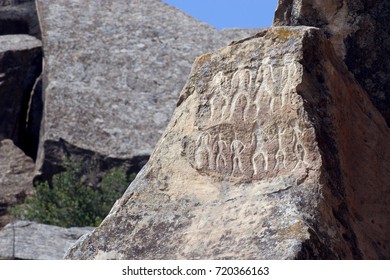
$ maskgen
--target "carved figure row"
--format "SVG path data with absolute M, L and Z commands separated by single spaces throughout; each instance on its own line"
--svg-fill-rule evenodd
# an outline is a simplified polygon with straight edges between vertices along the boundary
M 226 175 L 237 177 L 248 177 L 259 178 L 266 175 L 284 170 L 293 170 L 305 164 L 305 158 L 306 152 L 303 144 L 301 140 L 302 132 L 296 124 L 293 123 L 288 126 L 282 127 L 272 126 L 268 128 L 268 131 L 259 129 L 249 135 L 240 135 L 234 132 L 234 137 L 230 139 L 221 133 L 213 135 L 209 132 L 204 132 L 196 139 L 194 164 L 196 169 L 206 171 L 214 171 Z
M 217 73 L 211 82 L 210 99 L 210 119 L 212 122 L 219 123 L 232 120 L 253 121 L 258 117 L 260 111 L 266 111 L 275 112 L 277 108 L 281 108 L 290 102 L 290 90 L 293 86 L 293 80 L 298 70 L 297 63 L 290 63 L 282 67 L 273 67 L 266 59 L 258 70 L 254 80 L 253 75 L 249 69 L 242 69 L 235 72 L 230 80 L 221 72 Z

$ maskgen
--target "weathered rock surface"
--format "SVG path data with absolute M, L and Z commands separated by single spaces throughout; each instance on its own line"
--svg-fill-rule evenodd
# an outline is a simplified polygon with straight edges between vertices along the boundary
M 34 172 L 34 163 L 31 158 L 27 157 L 20 149 L 15 146 L 11 140 L 6 139 L 1 141 L 0 142 L 0 228 L 6 225 L 9 221 L 9 216 L 7 216 L 7 208 L 22 202 L 26 197 L 33 194 L 34 190 L 32 182 L 33 182 Z
M 41 37 L 39 23 L 36 10 L 35 1 L 33 0 L 27 0 L 25 1 L 0 1 L 0 35 L 19 34 L 28 34 L 39 38 Z
M 279 4 L 275 14 L 274 25 L 304 25 L 320 27 L 328 34 L 339 56 L 343 58 L 349 69 L 367 92 L 371 100 L 383 115 L 390 127 L 390 26 L 389 22 L 390 14 L 390 2 L 386 0 L 332 0 L 328 1 L 312 0 L 279 0 Z
M 82 228 L 64 228 L 25 221 L 17 221 L 17 222 L 9 224 L 0 231 L 0 259 L 14 259 L 37 260 L 45 260 L 62 259 L 69 247 L 79 238 L 93 229 L 88 227 Z
M 70 249 L 66 258 L 75 259 L 331 259 L 390 258 L 389 212 L 390 152 L 390 132 L 383 118 L 335 52 L 331 44 L 319 29 L 306 27 L 275 27 L 261 32 L 255 36 L 235 43 L 217 52 L 199 57 L 196 61 L 169 125 L 156 147 L 149 161 L 100 226 Z
M 61 162 L 61 155 L 66 154 L 62 147 L 67 146 L 71 150 L 94 155 L 100 158 L 107 158 L 126 161 L 130 165 L 143 165 L 138 161 L 147 159 L 166 126 L 174 109 L 175 103 L 196 56 L 222 46 L 229 42 L 235 32 L 240 36 L 244 34 L 244 30 L 233 30 L 220 32 L 205 24 L 158 0 L 109 1 L 95 0 L 37 0 L 37 6 L 42 28 L 45 56 L 45 72 L 43 80 L 45 95 L 45 105 L 42 128 L 41 146 L 36 165 L 42 174 L 50 176 Z M 247 30 L 245 37 L 252 32 Z
M 26 118 L 32 90 L 38 76 L 40 75 L 42 67 L 42 49 L 41 41 L 29 35 L 6 35 L 0 37 L 0 140 L 5 139 L 12 139 L 17 146 L 23 148 L 26 141 L 25 136 Z

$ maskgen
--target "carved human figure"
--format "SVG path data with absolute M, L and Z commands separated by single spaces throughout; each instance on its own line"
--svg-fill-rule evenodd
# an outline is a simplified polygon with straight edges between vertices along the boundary
M 298 70 L 296 63 L 292 62 L 288 63 L 287 62 L 283 68 L 281 82 L 282 80 L 283 84 L 281 91 L 281 106 L 284 107 L 285 105 L 290 103 L 290 93 L 291 89 L 296 87 L 293 82 Z
M 241 141 L 237 139 L 237 134 L 235 134 L 235 139 L 232 141 L 231 146 L 231 151 L 233 159 L 232 158 L 233 165 L 232 176 L 239 176 L 243 174 L 243 170 L 242 166 L 243 166 L 241 155 L 245 148 L 245 146 Z
M 303 164 L 305 164 L 305 154 L 306 154 L 304 146 L 301 139 L 302 139 L 303 134 L 299 127 L 298 126 L 294 126 L 293 128 L 294 130 L 294 134 L 296 138 L 296 141 L 294 147 L 294 151 L 297 161 L 297 163 L 295 167 L 296 168 L 302 165 Z
M 261 131 L 258 132 L 258 138 L 254 133 L 254 138 L 256 142 L 256 148 L 253 154 L 252 159 L 253 171 L 253 175 L 257 180 L 257 177 L 261 174 L 265 174 L 265 173 L 268 169 L 268 155 L 267 151 L 264 147 L 265 138 L 265 134 Z
M 249 69 L 243 69 L 235 72 L 232 78 L 232 83 L 231 90 L 232 102 L 230 110 L 230 119 L 246 121 L 251 102 L 250 93 L 252 85 L 252 75 Z
M 224 174 L 225 173 L 230 171 L 231 169 L 231 154 L 230 147 L 226 142 L 226 141 L 222 139 L 222 135 L 220 133 L 214 145 L 214 153 L 216 153 L 216 170 Z
M 274 170 L 276 163 L 276 155 L 279 149 L 280 149 L 280 145 L 278 135 L 278 129 L 277 125 L 274 123 L 272 124 L 267 124 L 267 126 L 263 128 L 264 134 L 264 139 L 266 139 L 266 141 L 264 141 L 264 150 L 267 152 L 268 156 L 268 171 L 270 171 Z
M 295 167 L 293 168 L 295 169 L 300 167 L 306 163 L 304 161 L 305 151 L 303 147 L 299 142 L 295 147 L 295 151 L 297 159 L 297 162 Z
M 225 75 L 224 75 L 222 71 L 219 71 L 213 79 L 211 92 L 212 96 L 210 100 L 211 113 L 210 118 L 211 120 L 216 122 L 218 123 L 223 120 L 224 111 L 226 107 L 229 102 L 228 94 L 225 92 L 229 91 L 226 89 L 227 79 Z
M 265 112 L 269 111 L 272 112 L 274 111 L 275 94 L 275 86 L 274 86 L 277 82 L 274 75 L 274 69 L 269 58 L 264 58 L 258 72 L 256 80 L 256 90 L 257 90 L 255 103 L 258 111 L 260 110 L 260 107 L 262 107 L 262 111 Z
M 195 153 L 195 168 L 199 170 L 208 169 L 210 165 L 210 155 L 212 154 L 212 150 L 211 137 L 209 133 L 204 133 L 199 136 L 196 143 L 197 147 L 197 149 Z
M 276 163 L 274 169 L 276 171 L 278 171 L 282 169 L 286 168 L 285 154 L 280 150 L 279 149 L 275 156 Z

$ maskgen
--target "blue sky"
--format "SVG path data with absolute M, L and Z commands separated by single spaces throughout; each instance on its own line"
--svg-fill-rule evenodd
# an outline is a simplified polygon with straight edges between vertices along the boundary
M 188 14 L 213 26 L 218 29 L 239 27 L 244 28 L 254 28 L 271 26 L 275 9 L 277 4 L 277 0 L 164 0 L 162 1 L 178 8 Z

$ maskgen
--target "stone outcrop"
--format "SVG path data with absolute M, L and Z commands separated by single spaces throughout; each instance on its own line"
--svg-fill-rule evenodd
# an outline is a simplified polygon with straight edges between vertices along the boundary
M 173 111 L 178 96 L 190 71 L 192 62 L 198 55 L 225 45 L 232 39 L 242 35 L 247 36 L 253 31 L 235 30 L 218 31 L 207 25 L 158 0 L 111 1 L 93 0 L 80 1 L 72 0 L 37 0 L 37 7 L 42 29 L 45 57 L 45 67 L 43 81 L 45 103 L 39 151 L 37 161 L 37 168 L 44 178 L 49 177 L 60 168 L 62 157 L 74 151 L 79 154 L 90 155 L 97 158 L 122 161 L 135 170 L 144 164 L 167 124 Z
M 81 236 L 89 232 L 93 229 L 88 227 L 82 228 L 64 228 L 24 221 L 18 221 L 9 224 L 0 231 L 0 259 L 13 259 L 36 260 L 56 260 L 61 259 L 69 247 Z
M 250 38 L 235 42 L 223 49 L 197 58 L 169 124 L 146 165 L 100 226 L 70 249 L 66 257 L 70 259 L 315 259 L 374 259 L 390 257 L 389 211 L 390 153 L 390 132 L 384 120 L 320 29 L 308 27 L 273 27 Z
M 12 139 L 17 146 L 23 148 L 26 143 L 25 134 L 28 107 L 30 102 L 31 93 L 37 78 L 40 75 L 42 67 L 42 46 L 40 40 L 28 35 L 5 35 L 0 37 L 0 130 L 0 140 L 5 139 Z
M 389 126 L 390 124 L 390 27 L 389 23 L 390 11 L 390 2 L 386 0 L 332 0 L 326 1 L 314 0 L 279 0 L 279 4 L 275 14 L 274 25 L 306 25 L 319 27 L 324 30 L 334 45 L 339 56 L 343 58 L 349 69 L 353 74 L 369 95 L 372 102 L 379 110 L 385 118 Z
M 35 37 L 39 38 L 41 37 L 39 23 L 36 11 L 35 0 L 26 0 L 24 1 L 0 1 L 0 35 L 21 34 L 28 34 Z
M 0 141 L 0 228 L 6 225 L 9 221 L 9 217 L 7 214 L 7 210 L 9 207 L 23 202 L 26 197 L 33 194 L 34 190 L 32 183 L 34 174 L 34 162 L 28 157 L 8 139 Z

